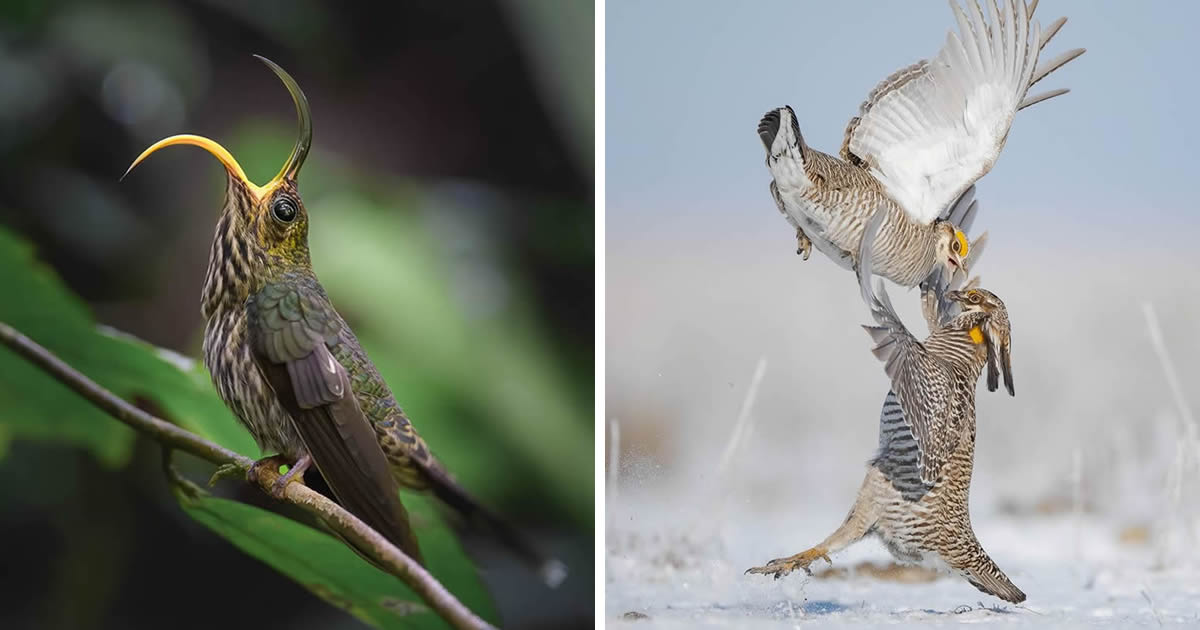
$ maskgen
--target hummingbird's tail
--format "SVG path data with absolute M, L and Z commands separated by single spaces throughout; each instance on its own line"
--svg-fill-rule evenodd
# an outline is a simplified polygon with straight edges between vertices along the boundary
M 436 497 L 462 516 L 468 524 L 480 527 L 492 534 L 503 544 L 533 568 L 548 587 L 555 588 L 566 578 L 568 571 L 566 565 L 557 559 L 547 555 L 539 549 L 525 536 L 505 520 L 478 502 L 443 470 L 436 465 L 432 467 L 426 467 L 425 472 L 430 488 Z

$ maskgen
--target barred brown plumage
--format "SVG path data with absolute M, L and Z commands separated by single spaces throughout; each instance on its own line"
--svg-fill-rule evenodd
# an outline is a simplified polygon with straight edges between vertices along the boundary
M 278 494 L 292 481 L 301 481 L 309 464 L 315 464 L 340 503 L 419 562 L 420 550 L 399 495 L 400 486 L 431 492 L 473 525 L 482 525 L 524 560 L 533 565 L 547 584 L 555 587 L 565 576 L 565 566 L 546 556 L 508 524 L 478 502 L 452 478 L 419 435 L 345 321 L 335 309 L 312 269 L 308 245 L 308 216 L 297 190 L 297 176 L 311 145 L 312 131 L 307 101 L 292 77 L 276 64 L 260 57 L 284 83 L 293 98 L 300 123 L 300 135 L 284 169 L 263 187 L 252 184 L 231 154 L 212 140 L 194 135 L 171 136 L 150 146 L 134 162 L 130 169 L 160 148 L 186 143 L 206 149 L 222 162 L 228 175 L 225 203 L 218 219 L 202 296 L 202 310 L 206 321 L 203 354 L 217 391 L 265 453 L 278 454 L 258 461 L 249 473 L 253 477 L 260 466 L 292 466 L 276 486 Z
M 798 251 L 806 260 L 813 246 L 845 268 L 854 269 L 865 222 L 881 207 L 886 217 L 873 251 L 875 273 L 908 288 L 926 280 L 936 267 L 965 274 L 966 237 L 948 215 L 954 200 L 969 192 L 977 180 L 989 172 L 1006 141 L 1015 113 L 1023 108 L 1067 92 L 1063 89 L 1028 97 L 1029 88 L 1085 51 L 1077 48 L 1038 65 L 1040 51 L 1060 29 L 1066 18 L 1057 20 L 1043 33 L 1023 0 L 1004 0 L 989 23 L 975 0 L 968 0 L 966 11 L 955 1 L 951 3 L 960 29 L 951 33 L 938 55 L 896 71 L 873 90 L 847 126 L 839 158 L 808 147 L 801 134 L 795 113 L 789 105 L 771 110 L 761 120 L 757 130 L 765 149 L 772 199 L 796 232 Z
M 881 539 L 893 555 L 904 562 L 940 561 L 983 591 L 1017 604 L 1026 598 L 984 551 L 973 532 L 967 508 L 975 444 L 975 387 L 985 363 L 1003 372 L 1006 387 L 1013 392 L 1010 364 L 1010 327 L 1006 307 L 999 298 L 985 289 L 950 290 L 953 282 L 940 279 L 928 288 L 935 294 L 929 302 L 941 305 L 931 334 L 922 344 L 911 335 L 894 310 L 881 281 L 877 290 L 871 290 L 870 248 L 883 220 L 879 212 L 866 227 L 861 252 L 860 284 L 876 325 L 864 326 L 876 344 L 872 351 L 883 363 L 893 386 L 885 397 L 880 417 L 879 445 L 849 515 L 835 532 L 810 550 L 749 569 L 748 573 L 768 574 L 778 578 L 836 552 L 872 533 Z

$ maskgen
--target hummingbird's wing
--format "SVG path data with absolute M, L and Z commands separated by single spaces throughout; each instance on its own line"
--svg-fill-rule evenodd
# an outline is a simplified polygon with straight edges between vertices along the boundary
M 365 522 L 418 562 L 422 561 L 418 545 L 387 460 L 379 445 L 374 429 L 363 413 L 353 392 L 347 371 L 330 352 L 325 340 L 334 337 L 341 324 L 326 296 L 319 289 L 295 283 L 268 284 L 248 302 L 250 340 L 256 362 L 293 422 L 306 448 L 340 504 Z

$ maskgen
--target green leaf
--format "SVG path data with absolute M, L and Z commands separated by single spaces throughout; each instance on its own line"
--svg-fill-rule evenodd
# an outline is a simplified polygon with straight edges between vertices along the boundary
M 193 361 L 96 325 L 82 302 L 65 288 L 52 270 L 36 261 L 31 247 L 0 228 L 0 278 L 4 278 L 7 298 L 0 301 L 0 319 L 17 329 L 102 386 L 131 401 L 141 398 L 154 401 L 173 422 L 250 456 L 258 453 L 253 441 L 216 396 L 204 370 Z M 72 443 L 91 449 L 100 461 L 113 466 L 124 463 L 130 451 L 133 433 L 52 378 L 6 348 L 0 351 L 0 422 L 14 438 Z
M 185 511 L 196 520 L 228 540 L 244 552 L 268 564 L 331 604 L 343 609 L 373 627 L 386 629 L 445 628 L 449 626 L 400 580 L 373 567 L 336 538 L 315 529 L 253 506 L 215 497 L 190 486 L 176 493 Z M 431 573 L 467 607 L 492 623 L 498 622 L 492 603 L 451 532 L 440 524 L 430 500 L 419 496 L 405 495 L 405 503 L 411 516 Z
M 31 248 L 0 228 L 0 275 L 17 298 L 0 301 L 0 318 L 102 386 L 130 400 L 152 400 L 170 420 L 235 451 L 255 457 L 260 454 L 253 441 L 218 398 L 204 369 L 195 361 L 94 323 L 82 302 L 66 290 L 52 271 L 35 261 Z M 289 519 L 252 506 L 217 498 L 189 485 L 190 491 L 176 493 L 185 512 L 246 552 L 262 560 L 331 603 L 380 628 L 443 628 L 446 624 L 422 605 L 419 598 L 397 579 L 369 565 L 337 539 Z M 134 432 L 9 350 L 0 347 L 0 445 L 12 438 L 66 442 L 91 449 L 101 461 L 117 466 L 128 458 Z M 432 574 L 477 614 L 495 620 L 492 604 L 469 559 L 464 555 L 453 532 L 438 517 L 430 500 L 417 495 L 404 498 Z

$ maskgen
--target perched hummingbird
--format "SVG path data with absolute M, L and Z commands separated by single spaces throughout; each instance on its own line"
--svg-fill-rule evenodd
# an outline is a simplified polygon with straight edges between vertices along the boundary
M 256 56 L 275 72 L 290 92 L 299 118 L 299 138 L 280 172 L 263 187 L 250 182 L 234 157 L 215 141 L 196 135 L 174 135 L 149 146 L 132 164 L 126 174 L 159 148 L 187 144 L 206 149 L 224 165 L 228 176 L 225 202 L 215 230 L 202 298 L 202 309 L 205 319 L 204 362 L 222 399 L 253 436 L 263 452 L 277 454 L 255 462 L 248 475 L 253 481 L 262 466 L 289 465 L 289 470 L 275 485 L 272 493 L 280 497 L 289 482 L 302 482 L 304 471 L 314 463 L 341 504 L 416 560 L 422 561 L 418 545 L 399 495 L 399 486 L 430 491 L 470 522 L 482 523 L 524 559 L 535 565 L 544 581 L 553 586 L 566 576 L 564 565 L 539 553 L 511 527 L 477 502 L 453 480 L 416 431 L 346 322 L 336 311 L 312 268 L 308 244 L 308 216 L 297 190 L 297 177 L 313 141 L 308 101 L 293 78 L 275 63 Z

